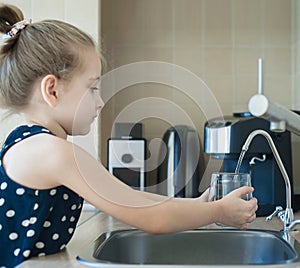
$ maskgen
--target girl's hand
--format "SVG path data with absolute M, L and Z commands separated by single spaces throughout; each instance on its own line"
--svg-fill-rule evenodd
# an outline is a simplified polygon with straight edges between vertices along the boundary
M 221 210 L 220 216 L 218 222 L 227 226 L 230 226 L 242 229 L 246 229 L 248 223 L 252 222 L 256 217 L 255 213 L 258 207 L 256 198 L 252 198 L 251 200 L 247 201 L 241 198 L 243 195 L 252 193 L 254 189 L 252 187 L 244 186 L 240 188 L 233 191 L 221 199 L 217 201 L 221 207 L 220 212 Z

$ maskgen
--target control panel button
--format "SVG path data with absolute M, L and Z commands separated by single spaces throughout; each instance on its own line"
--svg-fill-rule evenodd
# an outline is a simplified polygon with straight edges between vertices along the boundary
M 123 163 L 131 163 L 133 160 L 133 156 L 130 154 L 126 154 L 122 155 L 121 159 Z

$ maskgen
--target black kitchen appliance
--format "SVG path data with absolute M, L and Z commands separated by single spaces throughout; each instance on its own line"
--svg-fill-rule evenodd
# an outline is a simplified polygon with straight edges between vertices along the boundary
M 196 130 L 188 126 L 183 125 L 179 125 L 170 128 L 166 131 L 163 137 L 164 142 L 160 150 L 160 156 L 163 160 L 161 165 L 158 168 L 158 172 L 157 176 L 158 180 L 158 192 L 163 195 L 175 197 L 195 197 L 200 195 L 198 190 L 201 178 L 200 152 L 201 152 L 200 140 Z
M 204 152 L 211 155 L 212 157 L 223 161 L 223 170 L 226 172 L 234 172 L 236 167 L 237 163 L 242 147 L 250 133 L 257 129 L 261 129 L 267 131 L 271 136 L 280 156 L 291 181 L 291 186 L 293 181 L 292 171 L 291 140 L 291 133 L 287 131 L 280 133 L 276 133 L 269 130 L 270 122 L 264 119 L 251 116 L 249 113 L 241 113 L 236 115 L 213 119 L 205 123 L 204 136 Z M 276 206 L 280 205 L 286 207 L 285 187 L 284 180 L 271 150 L 266 139 L 262 136 L 258 134 L 253 140 L 244 158 L 240 171 L 250 173 L 255 190 L 253 195 L 257 197 L 259 207 L 257 212 L 257 216 L 266 216 L 274 212 Z

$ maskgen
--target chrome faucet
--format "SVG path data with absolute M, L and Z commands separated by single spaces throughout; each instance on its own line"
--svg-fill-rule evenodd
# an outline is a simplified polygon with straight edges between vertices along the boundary
M 287 227 L 286 231 L 292 231 L 295 226 L 300 224 L 300 219 L 292 221 L 290 225 L 288 226 Z
M 252 96 L 248 103 L 249 112 L 254 116 L 266 119 L 270 122 L 270 130 L 274 132 L 284 132 L 286 129 L 300 136 L 300 119 L 299 115 L 280 105 L 271 101 L 263 94 L 262 83 L 262 59 L 259 59 L 258 64 L 258 94 Z M 292 191 L 289 178 L 275 145 L 270 135 L 266 131 L 260 130 L 254 130 L 248 137 L 243 147 L 247 151 L 248 147 L 255 136 L 261 134 L 266 138 L 271 148 L 277 163 L 285 181 L 286 195 L 286 209 L 284 210 L 281 206 L 277 206 L 274 212 L 270 216 L 266 217 L 266 221 L 271 220 L 273 216 L 278 215 L 284 224 L 284 231 L 285 235 L 289 236 L 288 232 L 292 230 L 296 225 L 300 224 L 300 220 L 294 220 L 294 215 L 291 206 Z
M 293 210 L 291 206 L 291 202 L 292 194 L 290 181 L 288 175 L 280 157 L 275 145 L 271 137 L 266 131 L 262 130 L 254 130 L 254 131 L 250 133 L 242 148 L 242 152 L 246 152 L 249 148 L 250 144 L 255 136 L 260 135 L 264 136 L 268 142 L 280 170 L 284 179 L 285 184 L 286 196 L 286 208 L 284 211 L 282 207 L 278 206 L 276 209 L 271 215 L 266 218 L 266 222 L 267 221 L 271 220 L 273 216 L 278 215 L 279 217 L 282 221 L 284 225 L 284 231 L 290 231 L 292 225 L 296 224 L 296 223 L 300 223 L 300 219 L 299 221 L 294 221 L 294 217 Z

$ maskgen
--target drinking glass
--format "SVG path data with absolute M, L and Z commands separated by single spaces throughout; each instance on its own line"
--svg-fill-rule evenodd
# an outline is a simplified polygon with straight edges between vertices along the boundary
M 215 201 L 220 199 L 232 191 L 243 186 L 251 186 L 251 179 L 250 174 L 246 173 L 230 173 L 222 172 L 220 173 L 213 173 L 211 179 L 211 183 L 209 193 L 209 201 Z M 252 193 L 242 196 L 242 198 L 246 200 L 250 200 L 253 196 Z

